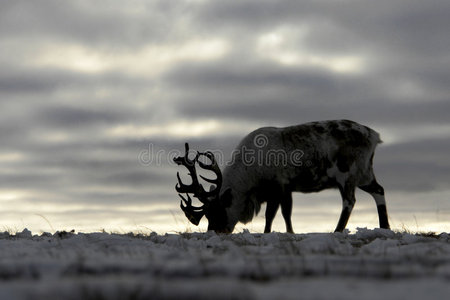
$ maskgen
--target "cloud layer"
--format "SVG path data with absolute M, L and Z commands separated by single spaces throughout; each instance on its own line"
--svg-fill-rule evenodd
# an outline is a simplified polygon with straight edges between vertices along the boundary
M 161 220 L 166 220 L 164 230 L 186 226 L 177 206 L 177 196 L 173 189 L 177 168 L 170 164 L 170 151 L 181 150 L 186 139 L 199 149 L 219 149 L 228 154 L 245 134 L 260 126 L 282 126 L 323 119 L 347 118 L 369 125 L 381 133 L 384 143 L 377 151 L 376 168 L 379 181 L 399 199 L 416 199 L 414 193 L 439 193 L 441 200 L 438 209 L 445 217 L 450 213 L 449 196 L 450 163 L 447 158 L 450 148 L 450 74 L 449 2 L 445 1 L 324 1 L 131 1 L 126 4 L 115 1 L 76 1 L 68 3 L 47 0 L 35 2 L 16 0 L 3 2 L 0 14 L 0 132 L 0 198 L 5 208 L 5 227 L 10 227 L 34 224 L 36 231 L 47 225 L 29 216 L 42 214 L 53 220 L 55 226 L 75 226 L 89 230 L 107 227 L 131 228 L 138 226 L 160 229 Z M 153 155 L 151 164 L 139 162 L 139 154 L 147 150 Z M 422 207 L 421 203 L 410 201 L 409 207 Z M 429 215 L 432 219 L 436 206 L 430 206 Z M 103 214 L 98 223 L 93 211 Z

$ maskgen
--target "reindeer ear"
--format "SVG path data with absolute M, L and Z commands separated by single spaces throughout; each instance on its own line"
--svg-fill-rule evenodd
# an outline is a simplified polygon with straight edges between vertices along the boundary
M 227 207 L 231 206 L 232 200 L 232 192 L 231 188 L 229 188 L 225 190 L 225 192 L 221 195 L 220 200 L 221 204 L 225 207 Z

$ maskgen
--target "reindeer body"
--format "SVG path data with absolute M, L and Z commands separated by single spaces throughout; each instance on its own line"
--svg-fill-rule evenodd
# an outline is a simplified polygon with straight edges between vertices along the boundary
M 372 166 L 375 148 L 381 141 L 378 133 L 367 127 L 348 120 L 314 122 L 282 128 L 266 127 L 258 129 L 247 135 L 234 151 L 232 160 L 225 169 L 222 176 L 211 153 L 198 153 L 208 156 L 212 161 L 220 182 L 217 186 L 217 196 L 208 198 L 195 196 L 205 205 L 200 208 L 193 207 L 190 200 L 183 199 L 187 206 L 181 206 L 189 220 L 195 219 L 196 225 L 204 214 L 209 220 L 208 228 L 217 232 L 232 232 L 237 222 L 248 223 L 259 212 L 262 203 L 267 202 L 265 232 L 271 232 L 272 222 L 280 205 L 288 233 L 293 231 L 291 222 L 292 204 L 292 192 L 316 192 L 330 188 L 336 188 L 340 191 L 343 203 L 341 214 L 335 231 L 342 231 L 347 223 L 355 202 L 355 189 L 359 188 L 371 194 L 377 204 L 380 228 L 389 228 L 383 188 L 376 181 Z M 179 179 L 180 187 L 176 186 L 178 192 L 187 192 Z
M 339 188 L 343 202 L 341 217 L 335 231 L 342 231 L 346 225 L 355 201 L 355 188 L 359 187 L 371 193 L 377 202 L 381 227 L 388 228 L 388 223 L 383 189 L 376 181 L 372 167 L 372 161 L 376 145 L 381 142 L 379 134 L 371 129 L 350 120 L 315 122 L 282 128 L 266 127 L 258 129 L 246 136 L 236 149 L 232 163 L 223 171 L 223 184 L 221 190 L 221 199 L 228 190 L 231 194 L 231 205 L 226 208 L 229 230 L 238 222 L 248 223 L 259 212 L 261 203 L 267 202 L 265 232 L 270 232 L 273 219 L 280 205 L 288 233 L 293 231 L 291 222 L 292 202 L 292 192 L 316 192 L 330 188 Z

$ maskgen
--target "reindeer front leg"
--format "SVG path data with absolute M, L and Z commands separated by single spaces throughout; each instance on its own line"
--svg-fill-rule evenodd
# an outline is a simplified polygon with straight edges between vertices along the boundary
M 339 187 L 340 192 L 342 197 L 343 204 L 341 213 L 335 232 L 342 232 L 345 228 L 348 222 L 351 213 L 355 203 L 355 187 L 351 187 L 345 186 L 347 187 Z
M 293 194 L 289 193 L 285 195 L 281 201 L 281 208 L 283 217 L 285 221 L 286 227 L 286 231 L 289 233 L 294 233 L 291 220 L 292 210 L 292 195 Z
M 267 202 L 266 210 L 265 215 L 266 221 L 265 226 L 264 233 L 270 233 L 271 231 L 272 223 L 275 216 L 278 210 L 279 204 L 281 203 L 275 199 L 269 199 Z

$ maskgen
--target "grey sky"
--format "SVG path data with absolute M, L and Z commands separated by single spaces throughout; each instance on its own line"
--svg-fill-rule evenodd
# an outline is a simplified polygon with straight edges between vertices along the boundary
M 0 5 L 0 199 L 3 209 L 1 225 L 7 228 L 29 227 L 33 230 L 49 230 L 47 222 L 36 215 L 44 215 L 54 227 L 74 228 L 78 230 L 138 230 L 145 228 L 164 230 L 185 230 L 187 222 L 180 213 L 177 196 L 174 190 L 176 167 L 169 164 L 166 156 L 175 150 L 183 150 L 184 141 L 190 141 L 194 149 L 222 149 L 226 157 L 246 133 L 260 126 L 283 126 L 315 120 L 347 118 L 369 125 L 380 133 L 385 142 L 377 151 L 375 163 L 378 178 L 387 191 L 393 226 L 419 224 L 425 228 L 448 231 L 450 164 L 447 157 L 450 149 L 450 68 L 449 1 L 388 0 L 376 1 L 210 1 L 206 0 L 178 1 L 37 1 L 3 0 Z M 340 201 L 338 194 L 325 193 L 304 198 L 322 201 L 321 209 L 311 210 L 315 206 L 299 199 L 293 204 L 298 217 L 305 211 L 318 214 L 312 222 L 329 222 L 331 231 L 338 216 Z M 362 200 L 360 216 L 377 217 L 373 202 Z M 138 159 L 143 150 L 155 155 L 150 164 L 144 164 Z M 308 230 L 302 219 L 297 221 L 296 231 Z M 360 225 L 358 216 L 352 215 L 350 227 Z M 332 203 L 336 216 L 332 213 L 323 211 Z

